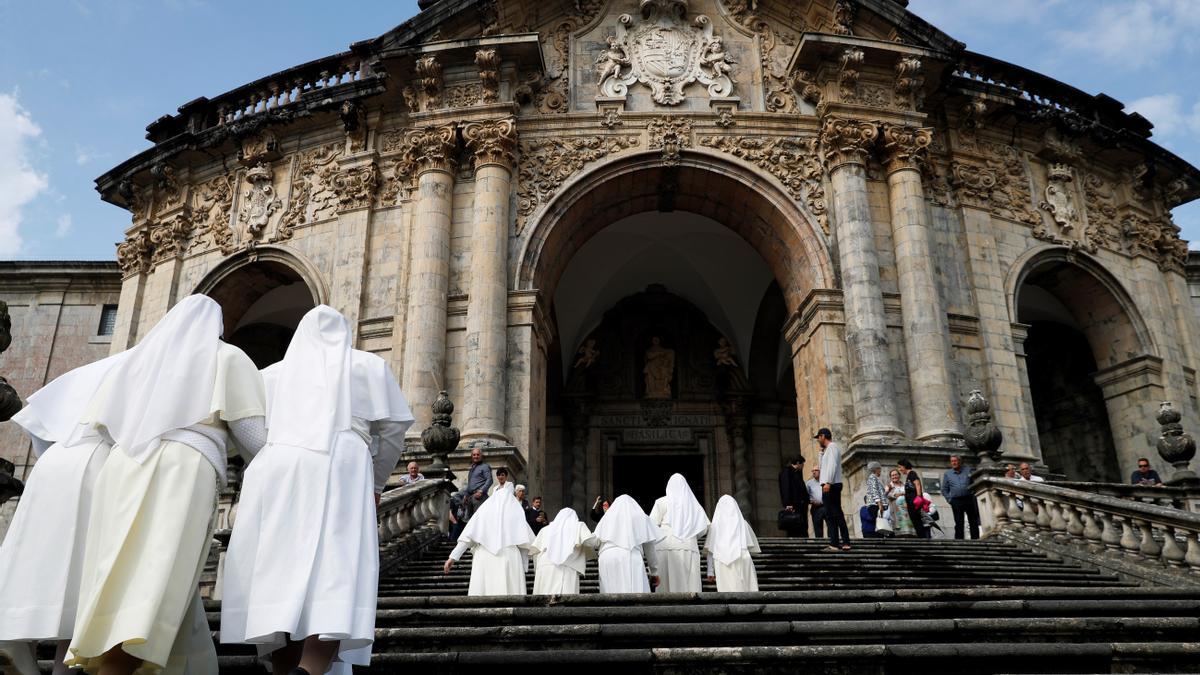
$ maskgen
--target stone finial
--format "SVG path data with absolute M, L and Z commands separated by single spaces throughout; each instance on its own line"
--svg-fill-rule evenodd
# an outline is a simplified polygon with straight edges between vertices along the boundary
M 24 484 L 15 477 L 15 467 L 13 463 L 4 459 L 0 459 L 0 505 L 2 505 L 10 499 L 22 495 Z
M 18 394 L 4 378 L 0 376 L 0 422 L 8 420 L 22 408 L 22 402 Z M 0 301 L 0 353 L 4 352 L 10 345 L 12 340 L 11 329 L 11 319 L 8 313 L 8 307 L 4 301 Z M 0 499 L 1 505 L 5 499 Z
M 1167 483 L 1195 482 L 1198 474 L 1188 469 L 1189 462 L 1196 454 L 1196 442 L 1189 434 L 1185 433 L 1180 421 L 1182 417 L 1179 411 L 1175 410 L 1170 401 L 1163 401 L 1155 418 L 1161 426 L 1161 433 L 1156 445 L 1160 456 L 1177 469 Z
M 968 418 L 967 426 L 964 435 L 964 439 L 968 447 L 978 458 L 981 465 L 990 464 L 999 460 L 1001 456 L 1000 447 L 1003 440 L 1003 434 L 992 422 L 992 417 L 990 413 L 990 402 L 985 398 L 980 390 L 971 390 L 966 405 L 966 411 Z
M 429 477 L 440 477 L 453 480 L 454 476 L 446 461 L 447 455 L 457 447 L 460 439 L 460 431 L 451 425 L 451 419 L 455 406 L 448 397 L 447 391 L 442 390 L 431 406 L 433 414 L 431 425 L 421 433 L 422 444 L 427 452 L 433 457 L 433 463 L 423 472 Z

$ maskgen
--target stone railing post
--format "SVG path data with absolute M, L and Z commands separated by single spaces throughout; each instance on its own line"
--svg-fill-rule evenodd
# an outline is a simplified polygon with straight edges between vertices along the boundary
M 457 131 L 454 125 L 428 127 L 408 132 L 407 138 L 417 182 L 417 196 L 413 224 L 403 365 L 403 385 L 416 419 L 409 436 L 415 435 L 430 423 L 430 407 L 445 380 L 446 338 L 451 226 L 454 174 L 457 156 Z
M 886 124 L 882 129 L 896 265 L 900 295 L 910 393 L 914 414 L 915 438 L 926 441 L 951 442 L 961 440 L 963 435 L 953 407 L 947 403 L 952 401 L 947 317 L 935 278 L 932 228 L 923 188 L 921 170 L 928 147 L 932 140 L 932 129 L 909 126 Z
M 464 385 L 464 440 L 503 445 L 509 443 L 504 430 L 505 411 L 508 309 L 508 235 L 510 192 L 517 140 L 516 123 L 512 118 L 467 124 L 463 129 L 463 138 L 475 162 L 475 189 L 467 313 Z
M 891 360 L 888 352 L 887 331 L 873 225 L 871 218 L 866 179 L 866 163 L 878 136 L 876 123 L 858 120 L 828 117 L 823 122 L 820 141 L 830 180 L 845 311 L 845 335 L 851 366 L 850 386 L 856 421 L 855 440 L 902 435 L 898 427 Z

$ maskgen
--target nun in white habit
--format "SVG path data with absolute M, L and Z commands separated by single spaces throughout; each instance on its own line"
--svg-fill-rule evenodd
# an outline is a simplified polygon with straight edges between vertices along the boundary
M 666 533 L 666 537 L 656 547 L 659 554 L 660 591 L 701 593 L 701 563 L 697 539 L 708 530 L 709 520 L 703 508 L 698 502 L 684 477 L 678 473 L 671 476 L 666 487 L 666 495 L 655 501 L 650 514 L 651 521 Z
M 515 498 L 513 483 L 509 482 L 500 487 L 493 496 L 484 501 L 468 522 L 459 537 L 457 545 L 443 565 L 446 574 L 469 548 L 472 553 L 472 565 L 468 596 L 525 595 L 528 558 L 535 537 L 525 518 L 524 509 Z
M 273 672 L 350 672 L 353 665 L 368 666 L 374 634 L 379 564 L 376 507 L 379 495 L 402 453 L 405 432 L 415 419 L 386 361 L 375 355 L 351 348 L 351 330 L 344 316 L 323 304 L 309 311 L 301 320 L 282 361 L 263 370 L 268 402 L 267 443 L 246 472 L 223 575 L 221 642 L 257 643 L 260 655 L 272 654 Z
M 742 515 L 739 505 L 731 495 L 724 495 L 718 501 L 705 542 L 709 580 L 715 580 L 718 592 L 746 592 L 758 590 L 756 571 L 751 555 L 761 552 L 756 536 Z
M 219 487 L 225 483 L 227 453 L 233 445 L 251 455 L 265 441 L 263 381 L 252 361 L 240 350 L 219 340 L 224 327 L 220 307 L 212 299 L 195 294 L 182 300 L 106 374 L 87 407 L 72 442 L 93 429 L 114 440 L 112 449 L 95 482 L 80 587 L 78 610 L 67 664 L 110 673 L 157 672 L 217 673 L 216 656 L 196 584 L 207 556 Z
M 600 593 L 650 593 L 652 581 L 658 584 L 658 569 L 655 543 L 664 538 L 665 533 L 655 526 L 634 499 L 627 495 L 620 495 L 609 507 L 596 527 L 595 536 L 600 542 L 598 561 Z
M 586 571 L 586 560 L 596 558 L 599 541 L 571 508 L 563 508 L 551 522 L 538 533 L 532 545 L 535 553 L 535 575 L 533 595 L 552 595 L 579 594 L 580 578 Z
M 63 663 L 74 626 L 93 485 L 111 449 L 109 441 L 93 431 L 69 443 L 82 411 L 108 371 L 124 357 L 123 353 L 66 372 L 30 396 L 24 408 L 11 419 L 29 435 L 37 461 L 27 479 L 25 488 L 0 550 L 0 634 L 0 650 L 24 662 L 17 668 L 21 672 L 38 672 L 32 658 L 37 641 L 58 641 L 54 672 L 59 675 L 69 672 Z

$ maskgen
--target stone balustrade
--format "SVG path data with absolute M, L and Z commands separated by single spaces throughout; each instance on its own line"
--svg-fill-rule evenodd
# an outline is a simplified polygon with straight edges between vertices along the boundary
M 1102 483 L 1067 481 L 1046 481 L 1051 485 L 1141 503 L 1179 509 L 1192 513 L 1200 513 L 1200 489 L 1189 487 L 1167 486 L 1144 486 L 1115 483 Z
M 369 72 L 366 63 L 356 58 L 339 55 L 293 68 L 245 85 L 213 99 L 212 103 L 218 112 L 216 124 L 227 124 L 255 114 L 281 107 L 299 100 L 301 96 L 311 92 L 362 79 Z
M 449 480 L 428 479 L 385 492 L 378 508 L 379 538 L 382 565 L 387 568 L 389 562 L 405 559 L 442 537 L 448 532 L 449 495 L 455 490 L 453 482 Z
M 1059 555 L 1095 565 L 1141 581 L 1169 585 L 1200 585 L 1200 516 L 1172 507 L 1143 503 L 1120 497 L 1091 493 L 1058 485 L 981 476 L 973 485 L 981 501 L 981 510 L 990 515 L 991 534 Z

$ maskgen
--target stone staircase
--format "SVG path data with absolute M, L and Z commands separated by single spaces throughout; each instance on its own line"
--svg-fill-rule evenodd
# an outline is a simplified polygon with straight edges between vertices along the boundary
M 966 541 L 856 540 L 852 552 L 825 552 L 820 541 L 764 538 L 757 562 L 760 593 L 599 595 L 594 562 L 583 581 L 583 594 L 569 597 L 527 596 L 468 598 L 469 556 L 447 576 L 440 571 L 450 545 L 438 544 L 382 577 L 373 672 L 392 672 L 416 667 L 423 673 L 470 672 L 483 665 L 542 670 L 546 667 L 598 665 L 620 668 L 622 673 L 774 673 L 807 671 L 839 673 L 1200 672 L 1200 590 L 1137 585 L 1078 563 L 1056 561 L 1034 551 L 997 540 Z M 263 672 L 248 648 L 221 646 L 221 673 Z M 220 615 L 210 606 L 214 628 Z

